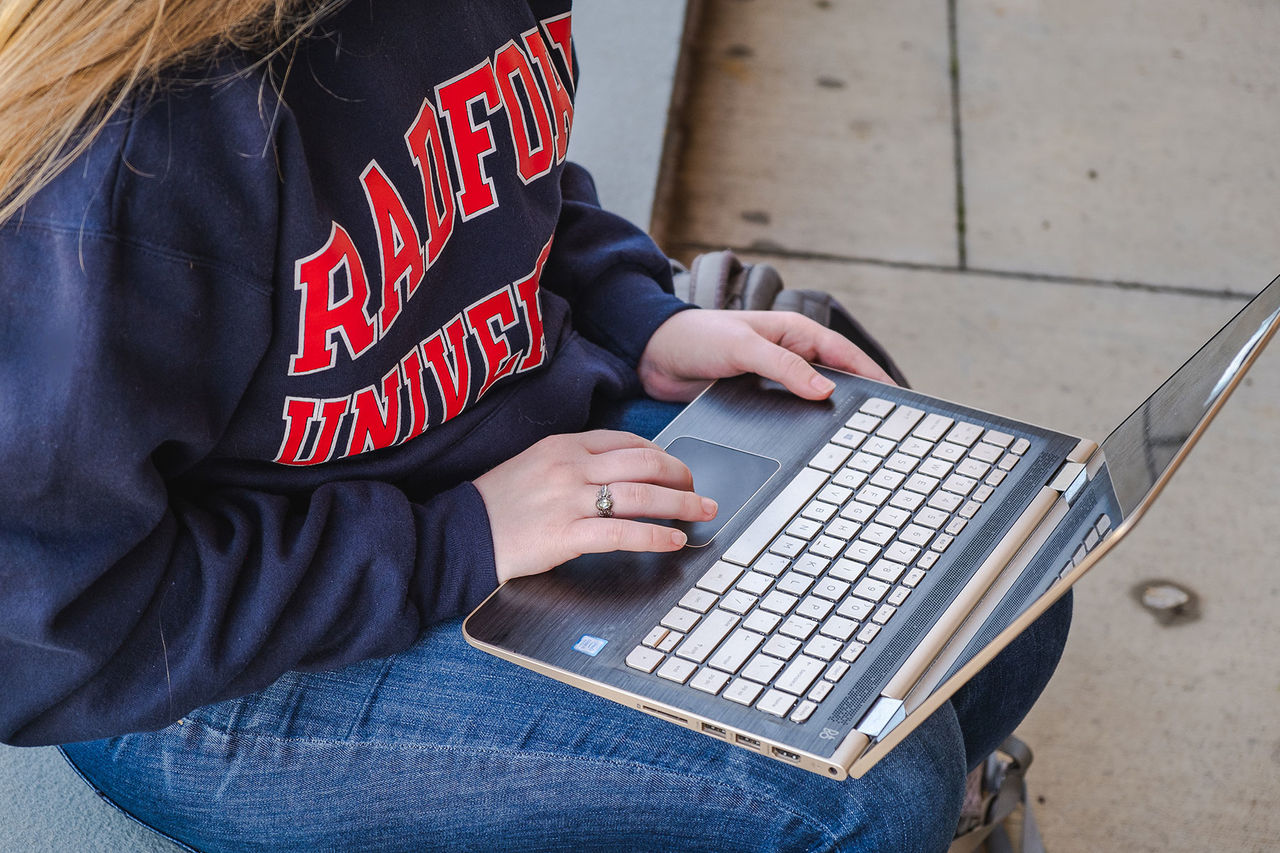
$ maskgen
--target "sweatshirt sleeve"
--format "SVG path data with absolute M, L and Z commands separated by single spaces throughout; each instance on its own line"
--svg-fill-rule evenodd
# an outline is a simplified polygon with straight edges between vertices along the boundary
M 0 227 L 0 674 L 0 741 L 21 745 L 63 743 L 163 727 L 197 706 L 262 688 L 289 669 L 327 669 L 406 648 L 425 624 L 465 612 L 496 586 L 487 517 L 477 491 L 468 483 L 416 504 L 394 485 L 370 481 L 334 481 L 299 495 L 192 485 L 188 474 L 218 441 L 268 344 L 271 311 L 269 294 L 236 274 L 169 251 L 86 229 L 44 227 L 30 223 Z
M 670 261 L 649 236 L 623 218 L 601 208 L 591 175 L 579 165 L 567 162 L 561 178 L 563 206 L 543 281 L 546 287 L 571 302 L 574 327 L 589 340 L 620 357 L 633 366 L 637 364 L 647 342 L 659 325 L 678 311 L 693 307 L 672 295 Z

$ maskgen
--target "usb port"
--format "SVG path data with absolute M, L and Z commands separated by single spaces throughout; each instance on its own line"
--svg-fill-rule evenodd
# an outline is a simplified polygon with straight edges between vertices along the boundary
M 727 730 L 721 727 L 707 723 L 703 723 L 702 728 L 703 732 L 718 737 L 727 739 L 728 735 Z
M 738 744 L 758 750 L 760 749 L 762 745 L 760 741 L 754 738 L 741 734 L 736 734 L 735 739 Z
M 797 763 L 801 762 L 801 756 L 794 752 L 774 746 L 771 750 L 774 756 L 781 758 L 785 760 Z

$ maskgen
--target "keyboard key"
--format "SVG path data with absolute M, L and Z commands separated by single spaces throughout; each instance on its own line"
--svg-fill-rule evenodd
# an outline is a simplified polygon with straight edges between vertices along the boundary
M 989 430 L 983 440 L 1002 448 L 1007 448 L 1014 438 L 1012 435 L 994 430 Z
M 905 479 L 905 475 L 897 472 L 884 469 L 880 469 L 869 479 L 869 484 L 875 486 L 892 491 L 898 488 Z
M 804 694 L 812 684 L 826 668 L 826 663 L 818 659 L 801 655 L 790 664 L 778 679 L 776 683 L 777 688 L 797 696 Z
M 740 628 L 735 630 L 711 658 L 708 662 L 709 666 L 730 673 L 736 672 L 765 640 L 764 636 Z
M 1003 450 L 998 446 L 984 442 L 981 442 L 970 450 L 970 459 L 965 461 L 979 460 L 982 463 L 995 463 L 1003 454 Z
M 928 501 L 928 506 L 949 513 L 954 512 L 960 506 L 963 501 L 962 497 L 947 491 L 938 491 Z
M 935 442 L 943 436 L 953 423 L 952 419 L 936 413 L 930 413 L 925 416 L 914 431 L 914 435 L 926 441 Z
M 895 528 L 877 522 L 866 525 L 861 532 L 859 541 L 867 541 L 877 545 L 884 545 L 894 538 Z
M 813 578 L 807 575 L 794 571 L 788 573 L 778 580 L 776 589 L 791 595 L 800 596 L 807 592 L 809 588 L 813 583 Z
M 850 560 L 864 564 L 869 564 L 874 561 L 881 551 L 880 545 L 860 539 L 850 544 L 848 548 L 845 552 L 845 557 Z
M 770 553 L 776 554 L 787 557 L 794 557 L 800 553 L 804 548 L 806 543 L 802 540 L 795 537 L 784 535 L 778 537 L 769 548 Z
M 799 615 L 816 620 L 822 620 L 829 614 L 834 605 L 832 601 L 811 595 L 805 598 L 797 607 L 795 612 Z
M 954 539 L 951 535 L 945 534 L 941 534 L 935 538 L 930 547 L 931 550 L 940 553 L 944 552 Z
M 866 452 L 860 451 L 855 454 L 848 464 L 848 467 L 858 471 L 869 473 L 877 469 L 881 461 L 881 458 Z
M 965 447 L 961 445 L 949 442 L 942 442 L 934 448 L 934 455 L 930 458 L 936 458 L 954 464 L 964 457 L 965 453 Z
M 936 562 L 939 557 L 939 552 L 932 550 L 928 550 L 919 559 L 916 564 L 918 568 L 926 570 L 930 569 Z
M 872 397 L 866 400 L 860 407 L 860 411 L 875 417 L 881 418 L 889 414 L 893 409 L 896 404 L 882 398 Z
M 823 525 L 819 522 L 805 517 L 799 517 L 788 525 L 785 531 L 786 535 L 807 540 L 810 540 L 821 531 Z
M 953 474 L 942 483 L 942 489 L 963 496 L 967 496 L 973 489 L 978 482 L 972 478 L 957 474 Z
M 905 587 L 912 588 L 916 587 L 925 576 L 925 572 L 919 568 L 915 568 L 908 572 L 902 581 Z
M 723 697 L 743 705 L 751 705 L 763 690 L 763 686 L 742 678 L 737 678 L 724 690 Z
M 760 710 L 773 715 L 781 717 L 786 715 L 790 711 L 796 700 L 794 697 L 775 689 L 771 689 L 765 693 L 755 707 Z
M 937 488 L 940 483 L 938 478 L 925 475 L 918 472 L 910 477 L 905 483 L 905 488 L 914 492 L 920 493 L 926 496 L 930 494 Z
M 913 491 L 903 489 L 895 494 L 890 501 L 890 506 L 896 508 L 912 512 L 919 508 L 926 501 L 926 495 Z
M 922 510 L 915 516 L 914 522 L 932 529 L 936 530 L 944 524 L 950 518 L 949 513 L 931 507 Z
M 893 606 L 900 606 L 904 603 L 911 593 L 911 589 L 906 586 L 900 586 L 891 591 L 886 601 Z
M 883 508 L 878 512 L 875 520 L 877 524 L 894 529 L 899 529 L 911 519 L 911 512 L 898 507 L 889 506 Z
M 867 433 L 848 428 L 844 428 L 839 431 L 831 439 L 832 443 L 838 444 L 855 450 L 867 437 Z
M 838 505 L 842 505 L 852 496 L 853 492 L 851 489 L 837 485 L 827 485 L 817 494 L 817 499 L 830 503 Z
M 1012 453 L 1007 453 L 1000 461 L 998 464 L 999 469 L 1006 472 L 1012 470 L 1021 458 L 1022 457 Z
M 881 425 L 876 434 L 895 443 L 901 441 L 920 421 L 925 414 L 922 410 L 906 405 L 902 405 L 897 408 Z
M 641 645 L 632 650 L 628 655 L 625 662 L 627 666 L 650 674 L 666 656 L 661 653 Z
M 669 632 L 668 629 L 661 626 L 655 626 L 649 633 L 642 642 L 645 646 L 656 647 Z
M 866 569 L 866 564 L 845 559 L 841 559 L 834 565 L 829 573 L 829 577 L 852 583 L 858 579 Z
M 696 585 L 701 588 L 718 595 L 725 593 L 741 574 L 744 568 L 718 560 L 701 578 Z
M 703 668 L 688 682 L 691 687 L 714 695 L 718 693 L 728 681 L 730 677 L 728 674 L 713 669 Z
M 860 524 L 847 519 L 837 518 L 828 524 L 824 532 L 828 536 L 836 537 L 843 542 L 847 542 L 855 536 L 861 528 Z
M 829 442 L 824 448 L 817 453 L 809 463 L 811 467 L 828 472 L 835 472 L 840 468 L 852 453 L 850 448 Z
M 683 640 L 685 635 L 679 632 L 671 631 L 655 647 L 660 651 L 666 653 L 670 652 Z
M 919 458 L 900 452 L 895 452 L 885 463 L 885 467 L 893 471 L 904 474 L 909 474 L 916 466 L 920 462 Z
M 819 635 L 810 640 L 805 647 L 804 654 L 830 662 L 843 649 L 843 644 L 835 639 Z
M 657 675 L 662 678 L 683 684 L 696 669 L 696 665 L 689 661 L 674 657 L 668 659 L 657 671 Z
M 845 548 L 846 540 L 830 536 L 822 535 L 810 547 L 809 552 L 827 558 L 833 558 L 839 555 Z
M 793 614 L 785 620 L 779 631 L 783 635 L 801 640 L 807 639 L 816 629 L 819 623 L 815 620 Z
M 784 615 L 790 612 L 793 607 L 797 604 L 799 599 L 795 596 L 777 590 L 773 590 L 760 602 L 760 608 L 775 613 Z
M 843 597 L 849 589 L 849 583 L 832 577 L 828 577 L 820 580 L 813 590 L 814 594 L 831 601 L 837 600 Z
M 840 660 L 845 662 L 852 663 L 856 661 L 866 647 L 863 643 L 853 642 L 848 645 L 845 650 L 840 656 Z
M 946 440 L 950 442 L 968 447 L 972 446 L 982 435 L 984 431 L 982 427 L 971 423 L 961 422 L 956 425 L 946 436 Z
M 705 591 L 695 588 L 688 591 L 682 598 L 679 603 L 684 608 L 705 614 L 718 601 L 717 596 Z
M 837 615 L 829 618 L 819 629 L 820 633 L 834 638 L 843 642 L 848 640 L 853 634 L 858 626 L 856 622 L 842 616 Z
M 836 661 L 829 666 L 823 677 L 824 679 L 834 683 L 840 681 L 850 668 L 849 664 L 843 661 Z
M 770 589 L 773 584 L 774 579 L 767 575 L 759 572 L 752 571 L 742 578 L 737 585 L 737 589 L 742 590 L 753 595 L 760 595 Z
M 810 691 L 806 698 L 811 701 L 820 702 L 827 697 L 835 685 L 831 681 L 819 680 Z
M 847 467 L 844 467 L 830 479 L 833 484 L 852 489 L 860 487 L 867 480 L 867 473 Z
M 925 547 L 933 536 L 933 531 L 927 527 L 913 523 L 907 526 L 899 535 L 899 541 L 920 548 Z
M 922 474 L 937 480 L 939 480 L 950 472 L 952 465 L 951 463 L 936 456 L 932 456 L 922 462 L 917 470 L 917 474 Z
M 983 503 L 993 494 L 994 490 L 992 486 L 984 484 L 976 488 L 972 495 L 973 499 Z
M 734 613 L 741 614 L 745 614 L 757 602 L 758 597 L 739 590 L 733 590 L 724 596 L 721 602 L 721 607 Z
M 868 434 L 873 432 L 880 426 L 880 419 L 865 413 L 859 413 L 850 418 L 845 424 L 847 428 Z
M 963 519 L 970 519 L 974 517 L 981 508 L 981 504 L 978 501 L 970 500 L 959 510 L 959 516 Z
M 866 618 L 874 609 L 871 603 L 860 598 L 848 598 L 837 609 L 837 615 L 856 621 L 860 621 Z
M 871 568 L 868 573 L 868 577 L 890 584 L 895 583 L 898 579 L 906 570 L 906 566 L 886 559 L 880 559 Z
M 888 547 L 885 552 L 885 557 L 890 560 L 905 564 L 909 564 L 917 557 L 920 552 L 920 548 L 914 546 L 898 540 Z
M 965 459 L 956 466 L 955 473 L 978 480 L 981 480 L 989 471 L 991 466 L 985 461 L 980 461 L 972 456 Z M 1000 451 L 996 448 L 996 460 L 1001 455 Z
M 853 588 L 853 595 L 875 602 L 880 601 L 889 590 L 888 584 L 876 580 L 868 577 L 863 579 Z
M 788 660 L 793 657 L 803 644 L 795 639 L 780 635 L 776 635 L 768 639 L 762 650 L 765 653 L 783 660 Z
M 880 631 L 880 625 L 873 623 L 868 623 L 862 628 L 857 637 L 858 641 L 864 643 L 870 643 Z
M 886 604 L 879 608 L 872 618 L 872 622 L 879 625 L 886 624 L 889 620 L 897 611 L 896 607 L 890 604 Z
M 1010 449 L 1011 452 L 1020 456 L 1026 453 L 1030 447 L 1030 442 L 1024 438 L 1020 438 L 1015 441 Z
M 846 505 L 840 512 L 840 517 L 861 523 L 869 520 L 876 514 L 876 507 L 855 501 Z
M 661 620 L 661 625 L 678 631 L 687 632 L 699 621 L 700 614 L 675 606 Z
M 905 440 L 900 446 L 900 452 L 916 458 L 916 463 L 929 454 L 935 443 L 914 436 Z
M 895 451 L 897 446 L 896 442 L 882 437 L 870 437 L 862 444 L 861 449 L 863 452 L 871 454 L 882 459 Z
M 696 629 L 689 634 L 677 652 L 679 656 L 702 664 L 739 621 L 739 616 L 719 608 L 709 614 Z
M 771 633 L 781 621 L 781 616 L 764 610 L 756 609 L 742 621 L 742 626 L 751 631 L 767 635 Z
M 829 559 L 820 557 L 811 553 L 806 553 L 796 560 L 793 567 L 798 571 L 811 575 L 817 575 L 824 571 L 830 563 Z
M 806 700 L 800 703 L 792 714 L 790 718 L 793 722 L 800 723 L 806 722 L 810 718 L 817 707 L 816 702 Z
M 833 504 L 818 500 L 813 500 L 800 512 L 803 517 L 823 523 L 827 522 L 836 514 L 838 507 Z
M 773 577 L 777 576 L 791 564 L 788 558 L 775 554 L 765 554 L 756 560 L 752 565 L 753 569 Z
M 756 654 L 748 664 L 742 670 L 742 677 L 764 684 L 769 683 L 785 665 L 784 661 L 764 654 Z

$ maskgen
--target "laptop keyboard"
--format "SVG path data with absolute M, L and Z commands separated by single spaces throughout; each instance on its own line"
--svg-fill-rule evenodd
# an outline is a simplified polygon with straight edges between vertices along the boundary
M 628 667 L 799 723 L 807 721 L 859 657 L 863 655 L 963 529 L 997 501 L 1003 483 L 1031 445 L 1026 439 L 879 398 L 871 398 L 848 420 L 625 659 Z

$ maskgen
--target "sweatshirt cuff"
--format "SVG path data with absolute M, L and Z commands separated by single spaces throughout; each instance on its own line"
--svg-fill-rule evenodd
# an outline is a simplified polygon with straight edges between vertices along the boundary
M 414 507 L 418 520 L 418 553 L 416 570 L 410 586 L 410 594 L 418 607 L 424 626 L 467 614 L 482 602 L 498 585 L 491 533 L 487 511 L 478 491 L 472 483 L 466 482 Z
M 648 271 L 638 266 L 620 264 L 605 272 L 590 289 L 587 296 L 575 309 L 575 323 L 587 337 L 621 358 L 634 368 L 653 334 L 662 323 L 680 311 L 696 307 L 679 299 L 664 289 Z

